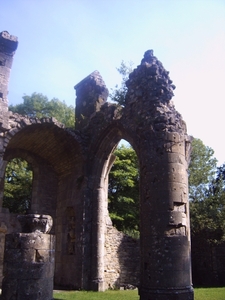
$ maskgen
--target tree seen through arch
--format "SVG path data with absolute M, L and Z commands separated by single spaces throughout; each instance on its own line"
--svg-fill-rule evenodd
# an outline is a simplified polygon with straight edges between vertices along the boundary
M 6 167 L 5 173 L 4 192 L 3 203 L 3 207 L 8 208 L 11 213 L 18 213 L 23 214 L 27 212 L 30 208 L 32 191 L 32 182 L 33 174 L 31 165 L 27 161 L 20 158 L 12 158 L 8 163 Z
M 108 199 L 108 207 L 110 216 L 112 220 L 113 224 L 117 229 L 135 237 L 139 237 L 139 177 L 138 158 L 135 151 L 129 144 L 125 145 L 120 143 L 116 150 L 113 152 L 116 158 L 109 174 Z

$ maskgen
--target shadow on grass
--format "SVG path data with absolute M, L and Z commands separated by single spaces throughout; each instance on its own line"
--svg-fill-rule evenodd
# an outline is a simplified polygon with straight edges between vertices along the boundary
M 52 298 L 52 300 L 64 300 L 66 299 L 56 298 Z M 0 300 L 3 300 L 2 295 L 0 295 Z

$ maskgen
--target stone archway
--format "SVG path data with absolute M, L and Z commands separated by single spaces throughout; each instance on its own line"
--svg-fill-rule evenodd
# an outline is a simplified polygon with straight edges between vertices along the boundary
M 13 136 L 10 132 L 5 138 L 6 141 L 5 146 L 4 160 L 8 160 L 14 157 L 20 157 L 26 160 L 32 164 L 34 168 L 33 197 L 31 210 L 34 211 L 38 210 L 42 213 L 55 214 L 56 206 L 56 199 L 55 188 L 58 184 L 59 179 L 67 174 L 72 174 L 73 165 L 80 159 L 79 147 L 75 139 L 69 133 L 53 122 L 44 120 L 45 122 L 33 124 L 32 121 L 25 126 L 21 128 L 14 129 Z M 47 203 L 54 203 L 53 208 L 51 209 L 47 207 Z M 20 125 L 26 118 L 21 118 L 20 122 L 16 122 Z M 73 148 L 77 148 L 77 152 L 72 150 Z M 61 153 L 66 153 L 66 155 L 61 156 Z M 71 148 L 71 143 L 74 144 Z
M 188 181 L 187 168 L 189 160 L 191 138 L 188 136 L 185 123 L 172 102 L 174 86 L 162 64 L 153 54 L 152 50 L 146 51 L 140 65 L 131 73 L 127 82 L 127 93 L 124 107 L 107 102 L 108 91 L 99 72 L 95 71 L 75 86 L 76 92 L 76 118 L 75 129 L 71 131 L 65 129 L 53 119 L 28 119 L 8 112 L 6 95 L 8 78 L 14 52 L 17 46 L 17 41 L 5 33 L 0 36 L 1 41 L 0 60 L 8 63 L 0 66 L 0 74 L 7 77 L 0 91 L 3 100 L 0 104 L 0 159 L 1 167 L 0 180 L 3 179 L 5 163 L 3 157 L 18 149 L 31 153 L 38 163 L 37 155 L 52 168 L 57 179 L 53 186 L 57 192 L 55 206 L 52 210 L 55 217 L 57 245 L 56 252 L 56 267 L 55 278 L 56 284 L 72 288 L 105 290 L 104 273 L 104 244 L 107 213 L 106 206 L 106 185 L 108 171 L 112 162 L 111 152 L 121 138 L 125 138 L 134 148 L 139 158 L 140 170 L 140 200 L 141 238 L 140 279 L 139 292 L 141 300 L 174 300 L 193 300 L 191 276 L 190 251 L 190 232 L 188 198 Z M 66 252 L 68 228 L 65 223 L 65 216 L 68 212 L 75 224 L 71 224 L 76 241 L 74 251 Z M 42 190 L 42 180 L 49 180 L 43 171 L 36 182 Z M 37 200 L 37 209 L 45 211 L 47 207 L 43 202 L 44 209 Z
M 64 213 L 66 207 L 71 207 L 76 215 L 73 219 L 77 221 L 74 226 L 76 231 L 76 236 L 80 238 L 80 232 L 82 232 L 82 213 L 79 213 L 83 210 L 82 195 L 83 162 L 83 157 L 78 139 L 73 133 L 63 128 L 63 126 L 53 119 L 44 119 L 40 120 L 30 119 L 18 115 L 9 117 L 14 127 L 13 131 L 6 132 L 5 137 L 3 163 L 5 166 L 7 161 L 15 157 L 19 157 L 28 161 L 33 167 L 33 183 L 31 207 L 31 213 L 48 214 L 52 216 L 54 220 L 54 225 L 52 231 L 57 237 L 56 256 L 55 281 L 57 285 L 62 284 L 66 286 L 80 287 L 82 264 L 82 239 L 76 240 L 76 255 L 69 253 L 63 248 L 66 248 L 66 237 L 68 233 L 68 228 L 64 224 L 65 217 Z M 12 215 L 5 211 L 1 218 L 7 219 L 5 213 L 16 221 L 16 215 Z M 11 231 L 8 224 L 8 233 Z M 3 174 L 2 182 L 4 179 L 4 170 Z
M 90 238 L 92 242 L 91 253 L 90 257 L 91 273 L 88 275 L 91 276 L 91 289 L 99 291 L 103 291 L 110 286 L 115 286 L 115 282 L 120 278 L 120 271 L 118 265 L 119 263 L 119 257 L 112 257 L 112 259 L 118 260 L 114 265 L 118 271 L 111 271 L 106 265 L 106 246 L 108 237 L 107 236 L 107 227 L 112 228 L 112 223 L 109 216 L 108 207 L 108 176 L 113 163 L 115 159 L 113 153 L 120 140 L 124 138 L 131 140 L 124 130 L 124 129 L 113 126 L 105 129 L 98 143 L 93 145 L 93 149 L 91 151 L 92 155 L 93 155 L 88 163 L 91 166 L 89 170 L 89 180 L 88 187 L 90 195 L 90 202 L 92 203 L 91 210 L 89 207 L 89 211 L 92 212 L 91 225 L 91 230 L 92 234 Z M 108 275 L 109 279 L 107 281 L 106 276 L 107 272 L 113 272 L 118 273 L 111 276 Z M 114 237 L 122 235 L 115 228 Z M 122 238 L 122 236 L 117 238 Z
M 88 152 L 92 159 L 90 163 L 90 170 L 94 169 L 96 175 L 100 167 L 99 181 L 93 182 L 95 193 L 90 192 L 89 198 L 94 208 L 93 243 L 97 248 L 93 250 L 94 268 L 92 279 L 96 285 L 95 290 L 102 290 L 104 285 L 101 269 L 103 264 L 102 259 L 102 241 L 99 242 L 103 234 L 102 214 L 103 208 L 99 205 L 103 189 L 102 178 L 103 163 L 99 161 L 95 163 L 93 149 L 97 148 L 106 165 L 109 154 L 102 145 L 106 143 L 113 144 L 113 134 L 111 139 L 110 134 L 103 134 L 111 128 L 118 128 L 118 132 L 125 132 L 134 147 L 139 158 L 140 166 L 141 242 L 141 268 L 139 292 L 142 300 L 155 299 L 173 299 L 175 293 L 178 299 L 193 299 L 193 293 L 191 279 L 190 235 L 187 170 L 190 152 L 190 146 L 191 138 L 187 135 L 185 122 L 176 110 L 171 100 L 173 93 L 174 86 L 162 64 L 153 55 L 153 51 L 149 50 L 145 54 L 140 65 L 131 73 L 127 85 L 128 89 L 124 108 L 106 102 L 105 97 L 107 90 L 99 73 L 95 71 L 75 87 L 77 94 L 76 107 L 79 107 L 79 114 L 76 115 L 79 129 L 90 138 Z M 93 175 L 90 171 L 89 176 L 91 183 Z M 86 99 L 90 106 L 86 107 Z M 102 143 L 102 137 L 107 139 Z M 81 119 L 81 115 L 86 117 Z

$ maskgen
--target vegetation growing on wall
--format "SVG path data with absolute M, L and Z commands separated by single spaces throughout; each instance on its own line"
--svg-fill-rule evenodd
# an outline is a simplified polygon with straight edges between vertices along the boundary
M 125 104 L 125 99 L 127 90 L 126 83 L 129 77 L 129 74 L 132 72 L 133 68 L 132 69 L 133 63 L 131 62 L 126 62 L 122 61 L 120 66 L 117 70 L 121 76 L 122 77 L 121 84 L 120 86 L 116 85 L 114 89 L 111 89 L 111 92 L 109 96 L 110 97 L 112 101 L 117 102 L 119 105 L 124 106 Z

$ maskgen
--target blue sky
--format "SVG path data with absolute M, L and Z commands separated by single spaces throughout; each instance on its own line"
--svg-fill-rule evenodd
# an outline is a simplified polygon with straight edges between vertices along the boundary
M 69 105 L 75 105 L 75 98 L 74 85 L 95 70 L 99 71 L 109 89 L 120 83 L 120 77 L 116 69 L 122 61 L 133 61 L 134 67 L 139 64 L 146 50 L 153 49 L 155 55 L 169 72 L 171 78 L 176 86 L 174 101 L 176 108 L 182 115 L 187 124 L 189 134 L 202 139 L 204 143 L 215 150 L 215 155 L 221 165 L 225 160 L 225 141 L 223 141 L 225 122 L 225 0 L 219 0 L 78 0 L 1 0 L 0 11 L 0 31 L 6 30 L 11 34 L 19 37 L 19 46 L 15 56 L 9 84 L 9 104 L 21 103 L 23 94 L 30 95 L 34 92 L 42 93 L 50 99 L 54 97 L 64 100 Z

